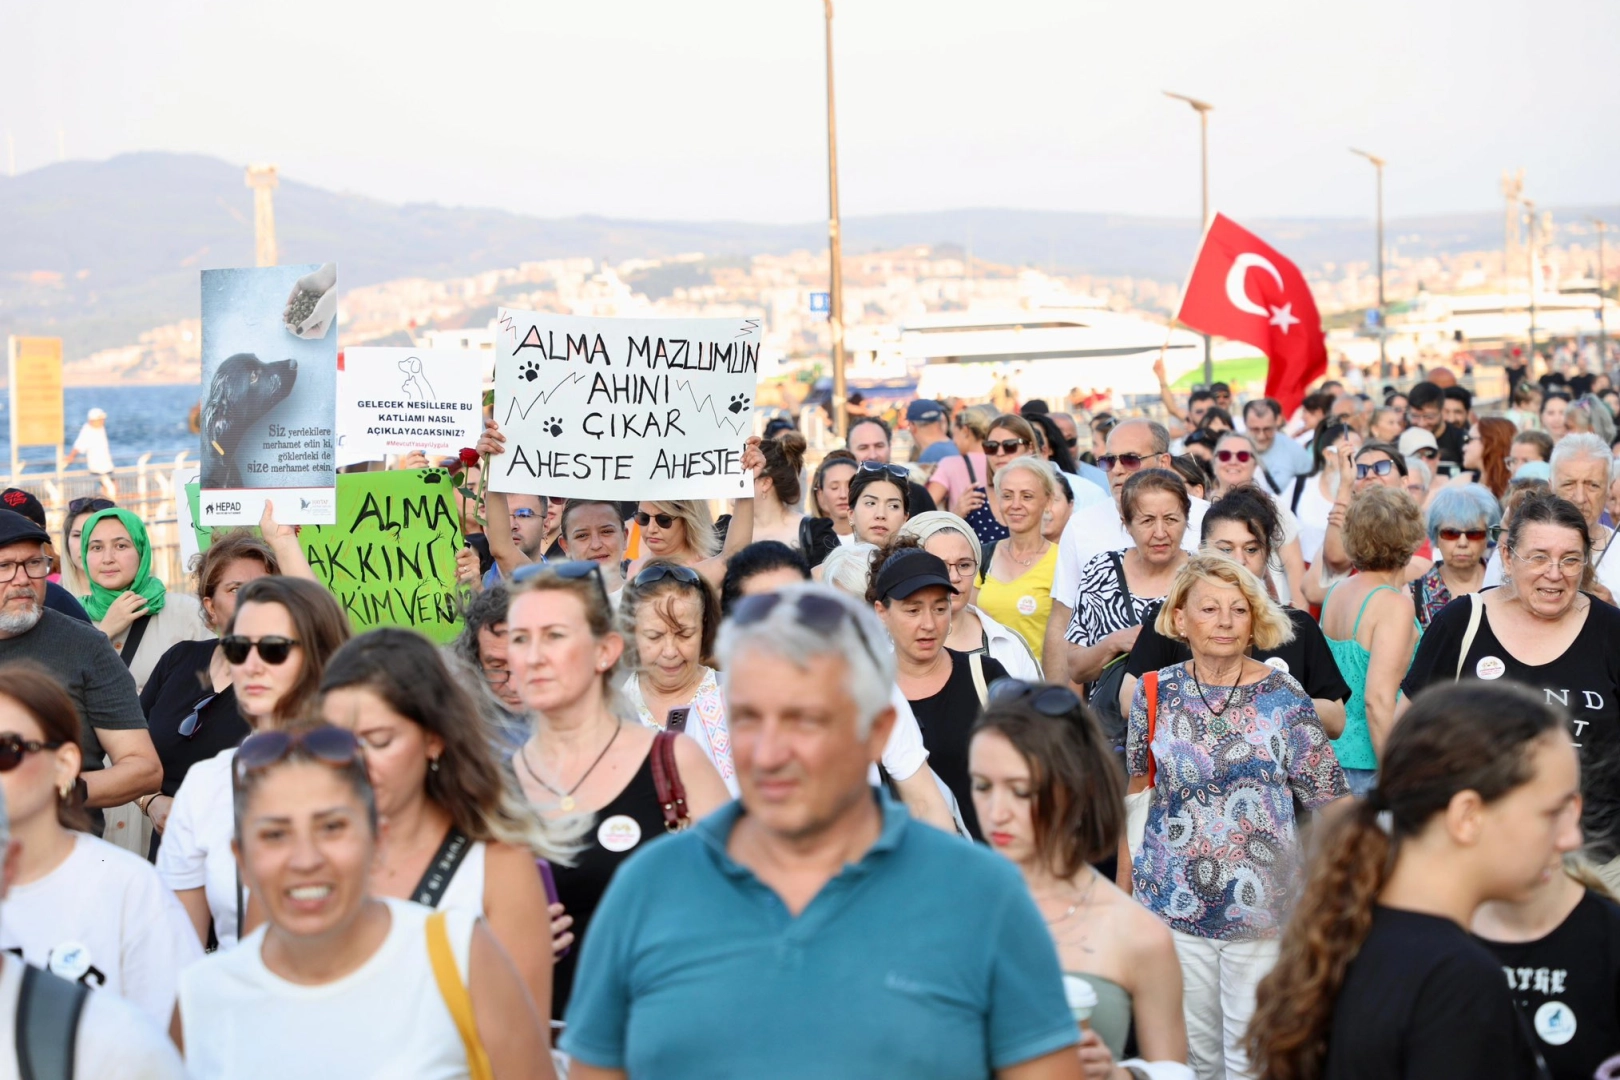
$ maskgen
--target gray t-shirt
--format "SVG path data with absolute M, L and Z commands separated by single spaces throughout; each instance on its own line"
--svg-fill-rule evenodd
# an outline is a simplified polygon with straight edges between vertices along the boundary
M 84 773 L 102 769 L 104 752 L 95 730 L 145 729 L 146 724 L 133 678 L 105 635 L 94 627 L 47 608 L 34 628 L 21 635 L 0 640 L 0 664 L 21 660 L 35 661 L 55 677 L 69 693 L 81 717 Z

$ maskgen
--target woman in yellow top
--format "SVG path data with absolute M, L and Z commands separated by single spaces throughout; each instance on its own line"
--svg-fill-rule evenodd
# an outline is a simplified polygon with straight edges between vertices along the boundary
M 1010 536 L 996 543 L 982 573 L 977 606 L 1022 637 L 1039 656 L 1052 603 L 1050 593 L 1057 561 L 1057 546 L 1042 535 L 1042 517 L 1056 496 L 1056 481 L 1049 462 L 1026 455 L 1003 465 L 993 478 L 999 503 Z

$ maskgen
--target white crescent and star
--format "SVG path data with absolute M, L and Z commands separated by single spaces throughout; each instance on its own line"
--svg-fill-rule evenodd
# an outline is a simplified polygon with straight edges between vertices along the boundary
M 1286 288 L 1280 273 L 1272 262 L 1263 256 L 1253 253 L 1242 253 L 1237 256 L 1228 272 L 1226 280 L 1226 290 L 1229 301 L 1239 310 L 1249 314 L 1269 317 L 1269 324 L 1278 327 L 1286 334 L 1291 326 L 1300 322 L 1299 318 L 1293 315 L 1291 302 L 1278 306 L 1264 307 L 1252 300 L 1246 292 L 1246 273 L 1251 268 L 1262 269 L 1270 275 L 1281 291 Z

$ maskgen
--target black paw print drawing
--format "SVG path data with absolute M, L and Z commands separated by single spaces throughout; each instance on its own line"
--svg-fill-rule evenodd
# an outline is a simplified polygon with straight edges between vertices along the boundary
M 538 363 L 533 361 L 529 361 L 520 367 L 520 377 L 528 381 L 534 381 L 538 379 L 540 375 L 540 369 Z
M 545 420 L 542 424 L 542 429 L 554 438 L 559 437 L 563 432 L 564 428 L 560 419 L 553 417 Z
M 727 407 L 729 412 L 735 414 L 739 414 L 749 408 L 751 403 L 749 397 L 744 394 L 738 394 L 732 396 L 730 403 Z
M 438 484 L 445 483 L 448 475 L 447 470 L 440 468 L 427 468 L 420 471 L 423 484 Z

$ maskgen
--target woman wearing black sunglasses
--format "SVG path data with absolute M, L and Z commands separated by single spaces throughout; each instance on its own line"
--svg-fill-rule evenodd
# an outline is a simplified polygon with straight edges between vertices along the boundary
M 331 594 L 316 582 L 286 576 L 265 576 L 247 583 L 237 594 L 236 609 L 219 644 L 228 666 L 239 714 L 255 732 L 271 731 L 303 713 L 314 703 L 327 658 L 350 637 L 349 621 Z M 235 747 L 191 766 L 173 799 L 157 861 L 158 869 L 190 914 L 200 940 L 207 941 L 211 919 L 215 937 L 223 947 L 236 941 L 247 898 L 239 886 L 229 827 L 230 771 Z
M 88 833 L 90 823 L 75 786 L 81 762 L 78 716 L 71 698 L 46 670 L 28 662 L 0 666 L 0 781 L 12 839 L 18 845 L 0 924 L 0 949 L 17 952 L 29 963 L 126 998 L 158 1025 L 166 1024 L 174 1006 L 180 971 L 203 955 L 185 912 L 152 867 L 143 859 Z

